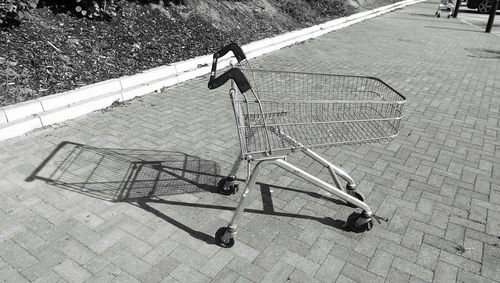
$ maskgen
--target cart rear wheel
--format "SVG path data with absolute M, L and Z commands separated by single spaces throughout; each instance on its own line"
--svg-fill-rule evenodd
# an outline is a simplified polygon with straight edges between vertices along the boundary
M 218 192 L 224 195 L 229 195 L 234 194 L 239 191 L 238 190 L 238 184 L 235 183 L 236 178 L 233 174 L 229 176 L 221 179 L 217 184 L 217 186 Z
M 347 225 L 351 230 L 352 231 L 356 233 L 359 233 L 371 230 L 373 226 L 373 223 L 371 217 L 367 216 L 363 213 L 360 213 L 354 212 L 348 217 L 347 221 Z
M 233 246 L 235 242 L 234 238 L 228 233 L 230 233 L 228 227 L 222 227 L 218 229 L 215 235 L 215 238 L 216 244 L 220 246 L 225 248 L 229 248 Z M 228 234 L 230 235 L 226 235 L 226 233 Z

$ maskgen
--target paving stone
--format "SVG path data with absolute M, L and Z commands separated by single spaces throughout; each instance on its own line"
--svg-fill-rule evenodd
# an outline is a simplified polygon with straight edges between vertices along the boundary
M 265 269 L 262 268 L 256 265 L 249 262 L 244 259 L 239 257 L 235 257 L 234 259 L 227 264 L 227 268 L 229 268 L 233 270 L 250 280 L 254 281 L 258 281 L 262 280 L 265 275 Z
M 0 279 L 5 282 L 29 282 L 27 279 L 17 272 L 14 268 L 10 267 L 6 267 L 8 268 L 1 268 L 0 271 Z
M 181 245 L 176 248 L 169 254 L 170 256 L 195 269 L 199 269 L 201 266 L 207 262 L 208 258 L 197 252 L 187 247 Z
M 498 282 L 476 274 L 463 270 L 459 269 L 457 278 L 459 281 L 466 282 L 472 282 L 489 283 Z
M 64 253 L 69 257 L 79 264 L 82 265 L 89 261 L 91 259 L 97 255 L 93 252 L 93 251 L 79 243 L 75 241 L 71 241 L 64 247 L 60 250 Z
M 279 260 L 264 277 L 261 282 L 272 282 L 270 283 L 279 282 L 293 281 L 297 282 L 307 282 L 299 280 L 305 280 L 314 279 L 307 274 L 303 272 L 299 273 L 295 272 L 293 266 L 287 264 Z M 295 274 L 295 277 L 292 275 Z M 306 281 L 311 282 L 313 281 Z
M 440 238 L 427 234 L 424 235 L 423 243 L 429 245 L 438 249 L 450 252 L 455 252 L 456 250 L 457 244 L 454 243 L 441 238 Z
M 231 283 L 236 281 L 240 276 L 237 272 L 230 269 L 223 269 L 218 273 L 216 277 L 213 278 L 212 282 L 216 282 Z
M 341 273 L 347 277 L 359 282 L 382 282 L 384 281 L 382 277 L 379 277 L 374 274 L 355 266 L 348 263 L 346 263 L 342 269 Z
M 287 250 L 284 246 L 273 243 L 271 243 L 261 252 L 253 262 L 257 265 L 268 270 L 272 268 L 280 258 L 284 255 Z
M 358 253 L 340 245 L 336 245 L 330 250 L 330 254 L 331 254 L 336 257 L 352 264 L 358 266 L 362 268 L 366 268 L 370 262 L 370 258 L 362 254 Z
M 25 230 L 25 231 L 18 233 L 14 236 L 13 235 L 12 240 L 25 249 L 29 251 L 29 250 L 33 250 L 38 248 L 47 243 L 46 242 L 46 241 L 40 237 L 29 230 Z
M 230 252 L 237 256 L 241 257 L 251 262 L 255 260 L 260 253 L 259 251 L 243 243 L 239 242 L 238 241 L 230 250 Z
M 354 250 L 356 252 L 360 254 L 362 254 L 369 257 L 372 257 L 375 252 L 380 240 L 380 238 L 374 236 L 370 236 L 370 234 L 366 233 L 358 243 Z
M 465 252 L 464 252 L 463 256 L 469 259 L 473 260 L 477 262 L 482 262 L 483 250 L 483 243 L 479 241 L 466 237 L 465 236 L 464 244 L 464 248 Z
M 456 243 L 460 245 L 463 244 L 465 232 L 465 227 L 463 226 L 452 223 L 448 223 L 448 227 L 446 231 L 445 236 L 444 238 L 449 241 Z
M 60 276 L 55 272 L 53 271 L 49 271 L 44 275 L 40 277 L 39 277 L 34 281 L 32 282 L 41 283 L 52 283 L 67 282 Z
M 409 261 L 415 261 L 417 257 L 417 252 L 385 240 L 381 240 L 379 244 L 378 249 L 384 250 L 385 251 L 397 257 L 400 257 L 405 259 Z
M 336 278 L 338 279 L 334 282 L 341 283 L 352 283 L 357 282 L 341 274 Z
M 413 263 L 401 258 L 395 258 L 392 265 L 394 268 L 398 270 L 409 274 L 428 282 L 432 281 L 432 279 L 434 275 L 432 271 L 426 268 Z
M 387 274 L 391 267 L 394 256 L 382 250 L 377 249 L 375 253 L 372 257 L 369 265 L 367 269 L 369 271 L 384 278 L 388 275 Z
M 198 271 L 212 278 L 216 276 L 234 257 L 235 256 L 231 253 L 222 249 L 221 249 L 210 258 Z
M 119 268 L 132 275 L 138 277 L 146 273 L 151 269 L 151 265 L 143 261 L 139 258 L 132 254 L 127 252 L 126 252 L 112 260 L 112 263 L 119 267 Z
M 475 273 L 479 273 L 481 269 L 481 265 L 478 263 L 470 260 L 462 256 L 445 251 L 441 251 L 439 260 L 456 266 L 461 268 L 462 269 Z
M 120 269 L 120 268 L 113 264 L 107 264 L 107 265 L 103 267 L 97 272 L 92 274 L 90 278 L 85 281 L 90 282 L 110 282 L 116 279 L 120 274 L 124 272 L 124 271 Z
M 285 234 L 278 234 L 273 241 L 275 243 L 281 245 L 285 247 L 289 250 L 298 254 L 299 255 L 304 256 L 309 252 L 310 246 L 301 241 L 292 238 Z M 258 255 L 258 253 L 254 251 L 252 254 Z M 251 259 L 252 257 L 248 258 Z
M 481 275 L 488 278 L 496 281 L 500 281 L 500 248 L 497 246 L 494 247 L 489 245 L 485 245 L 484 250 L 483 260 L 483 264 L 481 270 Z M 470 270 L 464 269 L 470 271 Z
M 410 275 L 406 273 L 393 268 L 391 268 L 388 273 L 386 278 L 385 282 L 392 282 L 396 283 L 405 282 L 409 282 L 410 280 Z
M 423 244 L 419 252 L 417 259 L 417 264 L 418 264 L 429 269 L 434 270 L 437 264 L 440 253 L 439 249 L 429 245 L 425 244 Z
M 152 265 L 156 264 L 178 247 L 179 245 L 178 243 L 169 239 L 165 239 L 162 243 L 155 247 L 142 258 L 144 261 Z
M 172 257 L 166 256 L 153 266 L 151 269 L 141 276 L 138 277 L 140 282 L 159 282 L 166 277 L 176 268 L 182 263 Z
M 424 234 L 422 232 L 411 229 L 410 229 L 408 230 L 407 230 L 402 240 L 402 246 L 409 248 L 413 250 L 418 251 L 420 248 Z
M 344 261 L 337 258 L 329 254 L 323 263 L 320 267 L 315 276 L 318 279 L 325 282 L 334 281 L 339 275 L 341 271 L 346 263 Z
M 11 240 L 8 240 L 0 243 L 0 256 L 12 267 L 17 270 L 19 270 L 30 266 L 38 264 L 38 260 L 25 250 Z
M 318 269 L 319 269 L 320 265 L 306 258 L 289 251 L 285 251 L 284 255 L 282 256 L 281 261 L 290 265 L 312 276 L 314 276 L 314 275 Z
M 450 222 L 466 227 L 480 231 L 485 231 L 485 227 L 484 223 L 482 223 L 459 217 L 451 216 L 450 218 Z
M 437 265 L 437 267 L 435 271 L 434 281 L 437 282 L 455 282 L 457 278 L 458 270 L 458 268 L 445 262 L 439 261 Z
M 91 274 L 86 270 L 73 261 L 68 259 L 63 262 L 52 269 L 56 272 L 56 273 L 69 282 L 82 282 L 89 278 L 90 278 Z

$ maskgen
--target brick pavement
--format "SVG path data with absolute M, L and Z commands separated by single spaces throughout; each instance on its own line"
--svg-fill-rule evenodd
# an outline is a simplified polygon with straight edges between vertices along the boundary
M 213 244 L 215 231 L 231 217 L 238 195 L 228 197 L 213 193 L 218 176 L 229 171 L 239 149 L 226 88 L 210 92 L 206 87 L 207 78 L 200 78 L 134 101 L 0 143 L 0 280 L 14 282 L 94 282 L 98 281 L 189 282 L 331 282 L 448 282 L 500 282 L 500 173 L 499 128 L 500 58 L 489 50 L 499 50 L 500 37 L 483 33 L 460 21 L 433 18 L 436 2 L 424 2 L 256 59 L 252 64 L 290 70 L 371 75 L 381 78 L 406 96 L 407 102 L 400 136 L 388 143 L 319 150 L 352 174 L 376 214 L 389 219 L 363 234 L 355 234 L 338 228 L 352 209 L 324 198 L 316 188 L 270 167 L 263 171 L 233 248 L 224 250 Z M 319 176 L 327 176 L 327 172 L 298 155 L 291 158 Z

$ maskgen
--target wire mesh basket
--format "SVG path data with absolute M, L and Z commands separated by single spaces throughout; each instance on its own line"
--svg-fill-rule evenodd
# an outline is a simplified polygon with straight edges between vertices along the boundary
M 239 92 L 234 99 L 235 115 L 243 154 L 274 153 L 303 146 L 308 147 L 333 146 L 364 143 L 386 140 L 397 136 L 405 98 L 389 86 L 377 78 L 370 77 L 279 71 L 244 68 L 239 68 L 250 83 L 253 96 Z

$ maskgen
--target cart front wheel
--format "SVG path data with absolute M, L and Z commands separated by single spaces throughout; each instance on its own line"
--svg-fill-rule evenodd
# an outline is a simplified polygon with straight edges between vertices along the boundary
M 235 241 L 231 234 L 230 235 L 229 228 L 227 227 L 222 227 L 218 229 L 215 235 L 215 238 L 216 244 L 222 247 L 226 248 L 230 248 L 234 245 Z
M 230 176 L 221 179 L 217 184 L 217 186 L 218 192 L 224 195 L 229 195 L 234 194 L 238 192 L 238 184 L 235 183 L 236 177 L 233 175 L 228 175 Z
M 364 213 L 360 213 L 354 212 L 348 217 L 347 221 L 347 225 L 351 230 L 352 231 L 356 233 L 360 233 L 371 230 L 373 226 L 373 223 L 371 217 L 366 216 Z

